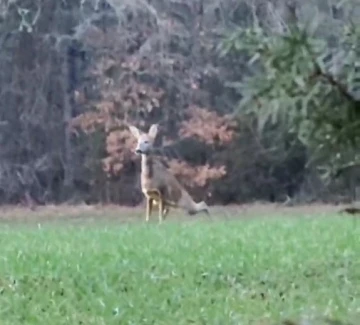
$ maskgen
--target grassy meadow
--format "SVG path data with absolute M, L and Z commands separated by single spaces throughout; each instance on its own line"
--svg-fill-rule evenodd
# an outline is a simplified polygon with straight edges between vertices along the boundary
M 55 221 L 36 221 L 0 222 L 0 325 L 49 324 L 53 325 L 150 324 L 162 325 L 201 324 L 256 324 L 260 325 L 281 324 L 286 319 L 300 325 L 304 318 L 317 319 L 313 324 L 323 324 L 318 321 L 326 318 L 355 324 L 360 315 L 360 223 L 351 217 L 303 213 L 295 217 L 276 215 L 269 217 L 265 214 L 248 218 L 223 218 L 219 215 L 209 220 L 202 218 L 191 220 L 169 220 L 160 225 L 155 222 L 146 224 L 136 215 L 136 222 L 120 222 L 115 218 L 93 218 L 91 222 Z

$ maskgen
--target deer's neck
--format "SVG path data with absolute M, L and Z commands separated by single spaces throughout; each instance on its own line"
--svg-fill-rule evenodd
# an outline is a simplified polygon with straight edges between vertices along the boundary
M 154 159 L 152 155 L 148 154 L 147 155 L 143 154 L 141 156 L 141 170 L 142 176 L 147 178 L 151 178 L 153 177 L 154 169 Z

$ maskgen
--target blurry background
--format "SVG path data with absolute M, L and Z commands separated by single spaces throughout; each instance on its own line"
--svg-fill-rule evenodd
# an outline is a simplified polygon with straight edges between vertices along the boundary
M 160 123 L 161 129 L 157 144 L 163 148 L 162 155 L 169 167 L 182 181 L 196 200 L 205 199 L 211 204 L 232 204 L 259 201 L 284 202 L 291 204 L 315 202 L 348 202 L 356 199 L 360 177 L 360 7 L 358 0 L 341 1 L 333 0 L 96 0 L 1 0 L 0 10 L 0 204 L 86 203 L 113 203 L 132 206 L 142 202 L 139 178 L 139 158 L 133 154 L 134 140 L 126 127 L 127 122 L 146 130 L 153 123 Z

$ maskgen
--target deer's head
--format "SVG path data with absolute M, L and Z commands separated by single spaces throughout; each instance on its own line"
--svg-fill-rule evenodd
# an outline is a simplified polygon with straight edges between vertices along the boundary
M 153 124 L 150 128 L 148 132 L 146 133 L 138 129 L 137 127 L 130 125 L 129 128 L 131 132 L 137 139 L 137 145 L 135 151 L 136 154 L 142 154 L 146 155 L 150 153 L 151 153 L 156 136 L 158 132 L 158 126 L 157 124 Z

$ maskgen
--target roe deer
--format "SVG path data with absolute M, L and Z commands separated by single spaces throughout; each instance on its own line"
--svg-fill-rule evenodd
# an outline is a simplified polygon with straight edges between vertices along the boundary
M 169 207 L 181 208 L 188 212 L 191 216 L 199 212 L 204 212 L 209 215 L 208 206 L 204 201 L 198 203 L 194 202 L 192 198 L 184 188 L 178 181 L 158 159 L 154 155 L 154 151 L 153 144 L 158 132 L 158 124 L 153 124 L 147 133 L 143 132 L 134 126 L 130 125 L 129 128 L 131 132 L 137 139 L 137 146 L 135 150 L 136 154 L 141 155 L 141 187 L 146 199 L 146 220 L 148 222 L 154 203 L 158 204 L 159 214 L 159 222 L 162 222 L 169 211 Z

